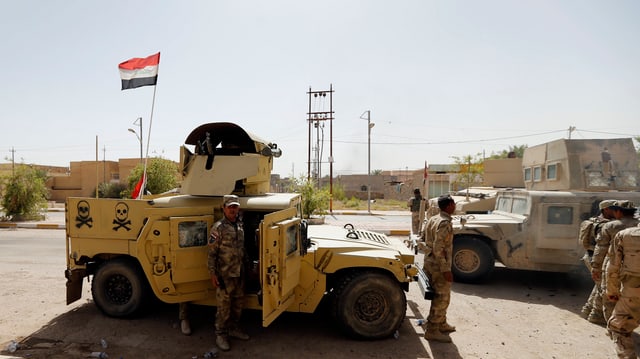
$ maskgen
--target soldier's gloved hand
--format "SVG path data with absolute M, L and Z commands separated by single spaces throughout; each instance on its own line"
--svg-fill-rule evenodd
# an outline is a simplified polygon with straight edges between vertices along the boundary
M 615 294 L 607 294 L 607 299 L 611 302 L 617 302 L 619 299 L 619 295 Z
M 219 287 L 219 283 L 217 277 L 218 276 L 212 275 L 211 277 L 211 281 L 214 288 L 218 288 Z
M 592 269 L 591 273 L 593 281 L 600 281 L 601 279 L 601 271 L 596 269 Z

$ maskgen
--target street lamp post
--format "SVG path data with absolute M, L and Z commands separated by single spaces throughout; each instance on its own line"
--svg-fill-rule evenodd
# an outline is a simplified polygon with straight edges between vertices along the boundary
M 370 122 L 370 110 L 366 110 L 360 117 L 362 119 L 366 119 L 368 124 L 367 123 L 368 133 L 368 173 L 367 196 L 367 203 L 368 213 L 371 214 L 370 203 L 371 205 L 371 193 L 370 189 L 371 185 L 371 170 L 370 166 L 371 160 L 371 130 L 376 124 Z M 366 114 L 366 118 L 362 116 Z
M 134 129 L 130 128 L 129 127 L 128 131 L 134 133 L 136 136 L 140 144 L 140 161 L 142 164 L 143 160 L 143 148 L 142 121 L 142 117 L 140 117 L 136 119 L 133 124 L 135 125 L 139 125 L 139 135 Z

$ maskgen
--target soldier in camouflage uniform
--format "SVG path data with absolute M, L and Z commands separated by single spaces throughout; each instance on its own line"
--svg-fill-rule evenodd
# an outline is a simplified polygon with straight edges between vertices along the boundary
M 634 341 L 631 335 L 640 323 L 640 227 L 632 227 L 620 231 L 614 238 L 610 261 L 606 270 L 607 282 L 606 294 L 609 300 L 615 303 L 612 315 L 608 322 L 608 328 L 616 347 L 616 352 L 619 358 L 637 358 Z
M 615 202 L 612 208 L 616 219 L 603 225 L 600 234 L 596 240 L 596 245 L 593 257 L 591 262 L 592 268 L 592 278 L 596 281 L 601 281 L 601 293 L 606 292 L 607 288 L 606 278 L 602 278 L 602 274 L 606 269 L 609 259 L 610 244 L 612 243 L 613 239 L 618 232 L 626 228 L 638 226 L 639 221 L 634 216 L 636 208 L 633 203 L 627 200 L 620 200 Z M 605 324 L 611 316 L 615 303 L 608 300 L 603 300 L 603 307 L 602 309 Z M 598 308 L 594 308 L 596 311 Z
M 602 226 L 606 223 L 615 218 L 611 207 L 615 204 L 615 200 L 604 200 L 599 203 L 600 215 L 589 218 L 581 223 L 579 235 L 579 240 L 586 251 L 584 259 L 588 269 L 591 270 L 590 264 L 594 251 L 597 237 L 600 233 Z M 581 310 L 583 317 L 594 323 L 600 323 L 604 321 L 601 309 L 603 307 L 602 298 L 601 285 L 600 281 L 594 281 L 594 286 L 585 304 Z M 593 311 L 594 308 L 599 310 Z
M 244 244 L 244 236 L 243 225 L 238 216 L 240 206 L 238 197 L 234 195 L 225 195 L 223 199 L 223 209 L 224 217 L 215 223 L 212 227 L 209 240 L 208 261 L 208 268 L 211 275 L 212 283 L 216 290 L 217 313 L 215 323 L 216 343 L 221 350 L 226 351 L 230 349 L 228 337 L 232 337 L 248 341 L 249 336 L 240 329 L 239 321 L 244 303 L 244 264 L 246 254 Z
M 419 188 L 415 188 L 413 192 L 415 197 L 412 197 L 408 200 L 407 205 L 410 209 L 411 213 L 412 225 L 412 233 L 418 235 L 420 232 L 421 227 L 420 218 L 420 210 L 422 198 Z
M 438 197 L 438 205 L 440 209 L 439 215 L 431 217 L 424 226 L 422 236 L 425 242 L 424 270 L 435 291 L 435 296 L 431 302 L 430 310 L 427 320 L 424 337 L 428 340 L 443 342 L 452 342 L 448 333 L 455 331 L 455 327 L 447 323 L 446 314 L 450 301 L 451 288 L 453 277 L 451 270 L 452 262 L 452 249 L 453 231 L 451 214 L 455 212 L 455 201 L 448 194 Z

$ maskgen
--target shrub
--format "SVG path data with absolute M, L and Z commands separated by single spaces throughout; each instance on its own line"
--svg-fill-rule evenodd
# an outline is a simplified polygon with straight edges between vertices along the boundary
M 14 174 L 5 179 L 2 203 L 6 217 L 14 221 L 21 220 L 28 220 L 43 219 L 47 206 L 47 198 L 48 192 L 45 184 L 46 176 L 45 172 L 23 164 L 16 166 Z

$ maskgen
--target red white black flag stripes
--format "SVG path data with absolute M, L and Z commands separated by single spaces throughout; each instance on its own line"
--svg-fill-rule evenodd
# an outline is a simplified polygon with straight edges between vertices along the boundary
M 160 52 L 145 58 L 133 58 L 123 62 L 118 65 L 122 82 L 122 90 L 135 88 L 145 86 L 155 86 L 157 82 L 160 57 Z
M 134 199 L 142 199 L 142 197 L 146 183 L 146 176 L 144 172 L 143 173 L 140 179 L 137 183 L 132 193 L 131 198 Z

